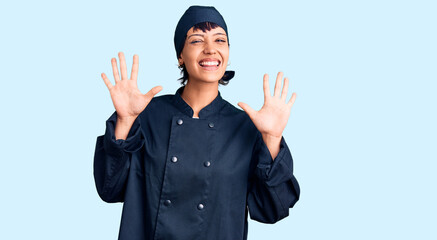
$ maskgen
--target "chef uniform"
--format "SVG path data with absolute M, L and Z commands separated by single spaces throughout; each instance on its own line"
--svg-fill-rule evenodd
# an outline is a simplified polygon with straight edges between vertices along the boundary
M 107 203 L 124 202 L 119 235 L 120 240 L 247 240 L 248 223 L 248 213 L 251 219 L 266 223 L 274 223 L 289 215 L 289 209 L 298 201 L 300 192 L 298 183 L 293 174 L 293 159 L 284 138 L 281 139 L 279 152 L 274 161 L 258 130 L 245 112 L 237 108 L 222 98 L 220 92 L 214 100 L 199 112 L 199 118 L 193 118 L 193 109 L 180 97 L 185 87 L 181 86 L 174 94 L 154 97 L 141 114 L 136 119 L 125 140 L 115 139 L 116 112 L 107 120 L 105 134 L 97 138 L 94 162 L 94 177 L 99 196 Z

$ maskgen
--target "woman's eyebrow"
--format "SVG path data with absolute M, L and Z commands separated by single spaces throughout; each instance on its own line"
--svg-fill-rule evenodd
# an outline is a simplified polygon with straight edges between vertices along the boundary
M 204 37 L 204 35 L 202 34 L 193 34 L 189 36 L 188 35 L 187 39 L 193 36 L 197 36 Z
M 222 35 L 226 36 L 226 34 L 224 33 L 216 33 L 213 35 Z
M 192 34 L 186 38 L 188 39 L 193 36 L 197 36 L 204 37 L 204 34 L 200 34 L 196 33 L 197 34 Z M 213 34 L 213 36 L 217 35 L 221 35 L 226 36 L 226 34 L 224 33 L 217 33 Z

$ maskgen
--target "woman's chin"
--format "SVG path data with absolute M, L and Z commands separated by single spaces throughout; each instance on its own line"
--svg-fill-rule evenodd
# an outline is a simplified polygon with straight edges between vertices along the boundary
M 224 73 L 220 73 L 214 72 L 216 73 L 211 72 L 209 73 L 202 74 L 202 75 L 195 78 L 192 78 L 192 82 L 201 81 L 199 82 L 210 83 L 216 83 L 223 77 Z

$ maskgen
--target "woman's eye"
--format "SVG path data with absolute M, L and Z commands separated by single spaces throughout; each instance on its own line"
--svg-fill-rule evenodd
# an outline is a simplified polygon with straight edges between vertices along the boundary
M 198 43 L 202 41 L 200 40 L 194 40 L 189 43 L 193 44 Z
M 225 42 L 227 41 L 223 39 L 218 39 L 215 41 L 220 42 L 226 43 Z

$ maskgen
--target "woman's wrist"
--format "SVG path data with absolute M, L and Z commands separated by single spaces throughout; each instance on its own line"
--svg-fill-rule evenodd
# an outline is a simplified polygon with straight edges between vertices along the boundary
M 117 116 L 117 123 L 119 123 L 123 125 L 132 125 L 135 120 L 136 120 L 137 116 L 121 117 Z
M 123 118 L 117 117 L 117 119 L 115 129 L 115 136 L 116 140 L 120 139 L 124 140 L 126 139 L 131 128 L 137 117 L 128 117 Z
M 267 134 L 262 134 L 262 136 L 263 140 L 267 147 L 270 153 L 273 160 L 275 159 L 279 152 L 280 148 L 280 143 L 282 139 L 282 136 L 279 137 Z

